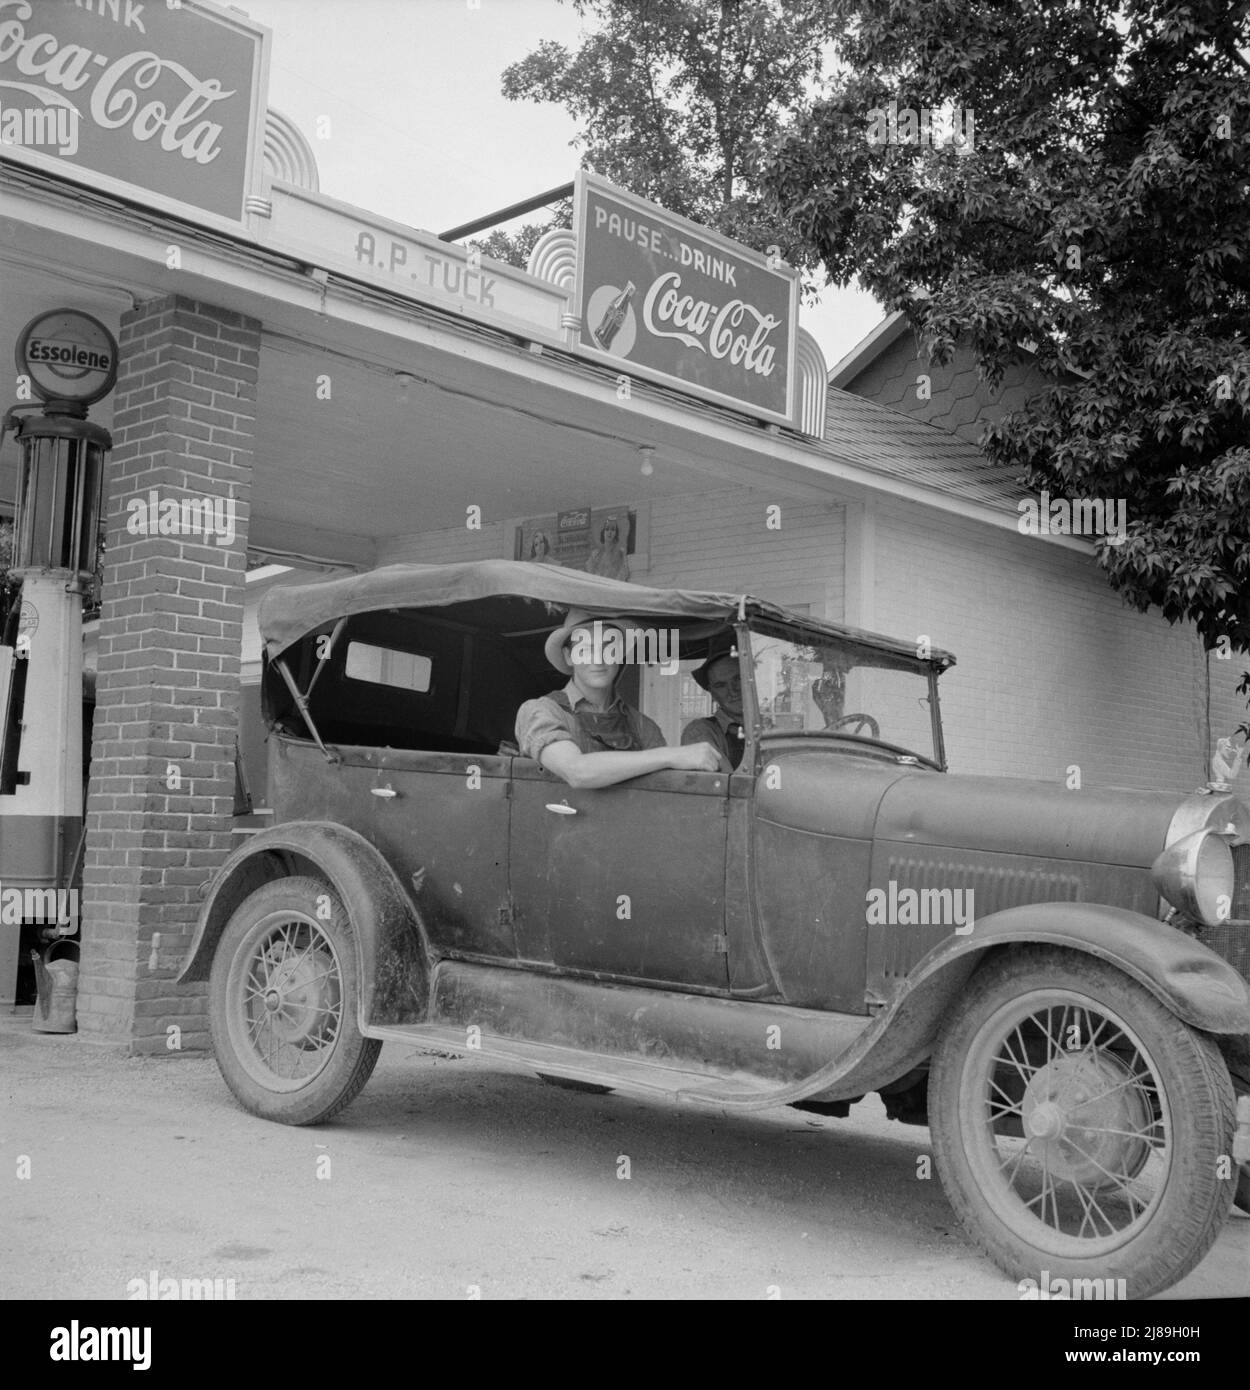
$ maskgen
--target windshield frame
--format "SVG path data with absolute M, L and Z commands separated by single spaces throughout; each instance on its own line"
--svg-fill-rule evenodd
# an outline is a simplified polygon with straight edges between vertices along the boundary
M 843 745 L 866 745 L 895 759 L 912 758 L 941 772 L 948 770 L 942 727 L 938 678 L 945 666 L 945 662 L 916 655 L 910 657 L 858 638 L 834 634 L 820 626 L 803 624 L 800 620 L 784 621 L 753 614 L 739 630 L 739 646 L 744 696 L 744 716 L 749 717 L 752 737 L 757 747 L 766 739 L 796 738 L 834 740 Z M 928 753 L 864 735 L 851 735 L 832 730 L 772 730 L 764 728 L 755 681 L 755 673 L 750 637 L 756 633 L 793 643 L 826 646 L 838 644 L 871 652 L 875 659 L 872 664 L 885 668 L 911 672 L 924 678 L 927 684 L 933 751 Z

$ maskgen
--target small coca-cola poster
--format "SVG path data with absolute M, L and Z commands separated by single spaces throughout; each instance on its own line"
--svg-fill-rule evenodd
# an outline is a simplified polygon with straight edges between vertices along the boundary
M 703 397 L 772 420 L 792 422 L 795 338 L 797 329 L 798 273 L 776 258 L 761 254 L 675 215 L 584 170 L 578 177 L 575 219 L 578 253 L 575 299 L 580 320 L 577 345 L 590 356 L 619 363 L 621 371 L 667 380 Z
M 515 559 L 560 565 L 620 580 L 631 579 L 630 558 L 636 550 L 637 514 L 628 507 L 602 508 L 583 507 L 561 511 L 554 515 L 528 519 L 515 528 L 513 555 Z

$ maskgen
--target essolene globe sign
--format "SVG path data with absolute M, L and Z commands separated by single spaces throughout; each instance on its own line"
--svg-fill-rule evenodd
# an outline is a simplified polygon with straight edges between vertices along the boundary
M 589 354 L 619 362 L 621 370 L 667 381 L 702 397 L 786 424 L 792 422 L 799 277 L 794 269 L 664 210 L 583 170 L 578 176 L 575 218 L 578 252 L 575 299 L 580 320 L 578 346 Z
M 118 346 L 110 330 L 93 316 L 70 309 L 56 309 L 40 314 L 30 321 L 19 335 L 16 347 L 16 362 L 18 373 L 29 378 L 33 393 L 46 402 L 56 401 L 85 406 L 100 399 L 113 389 L 118 371 Z

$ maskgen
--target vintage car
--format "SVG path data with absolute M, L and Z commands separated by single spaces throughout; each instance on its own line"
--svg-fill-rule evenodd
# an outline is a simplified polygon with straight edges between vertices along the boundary
M 895 1119 L 930 1126 L 940 1179 L 969 1234 L 1014 1279 L 1123 1279 L 1130 1298 L 1168 1288 L 1203 1258 L 1229 1214 L 1250 1135 L 1250 807 L 1215 787 L 1186 796 L 947 773 L 937 687 L 951 655 L 793 613 L 749 596 L 654 589 L 533 562 L 390 566 L 340 580 L 272 590 L 261 604 L 272 826 L 248 838 L 211 879 L 181 979 L 208 981 L 212 1042 L 225 1081 L 248 1111 L 289 1125 L 325 1122 L 358 1095 L 386 1040 L 503 1060 L 560 1084 L 746 1110 L 786 1104 L 833 1117 L 875 1091 Z M 668 665 L 627 665 L 619 688 L 656 718 L 673 744 L 693 710 L 680 676 L 726 642 L 741 664 L 746 748 L 738 770 L 655 772 L 605 789 L 576 789 L 511 746 L 518 706 L 565 684 L 544 658 L 544 642 L 568 609 L 632 617 L 642 631 L 669 636 Z

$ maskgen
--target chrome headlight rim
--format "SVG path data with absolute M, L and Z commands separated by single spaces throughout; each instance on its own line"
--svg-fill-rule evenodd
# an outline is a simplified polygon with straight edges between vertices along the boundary
M 1199 792 L 1185 797 L 1177 807 L 1165 834 L 1165 847 L 1170 847 L 1180 840 L 1201 830 L 1211 830 L 1225 838 L 1232 844 L 1250 843 L 1250 803 L 1243 796 L 1233 793 L 1211 793 Z
M 1169 844 L 1152 865 L 1152 878 L 1161 896 L 1174 906 L 1209 927 L 1221 926 L 1230 921 L 1235 885 L 1235 867 L 1230 839 L 1208 827 L 1183 836 Z

